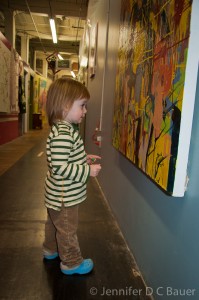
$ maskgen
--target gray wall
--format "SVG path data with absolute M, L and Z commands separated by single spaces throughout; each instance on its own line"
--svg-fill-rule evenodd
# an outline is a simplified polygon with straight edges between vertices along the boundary
M 154 299 L 167 299 L 166 287 L 171 287 L 177 289 L 198 289 L 192 297 L 187 296 L 183 298 L 199 299 L 199 219 L 198 215 L 199 209 L 199 161 L 198 157 L 199 141 L 199 79 L 198 82 L 190 152 L 188 169 L 189 181 L 188 190 L 183 198 L 169 197 L 160 190 L 130 162 L 112 147 L 112 130 L 114 97 L 118 43 L 120 10 L 120 0 L 90 0 L 88 16 L 91 20 L 91 24 L 98 22 L 98 51 L 96 77 L 92 80 L 88 79 L 88 87 L 91 94 L 91 99 L 89 103 L 86 124 L 86 151 L 102 155 L 102 170 L 98 179 L 106 198 L 109 203 L 118 222 L 122 232 L 135 258 L 139 268 L 148 286 L 154 288 Z M 102 103 L 103 103 L 102 116 L 102 147 L 98 148 L 92 141 L 92 136 L 99 118 Z M 164 287 L 161 291 L 165 296 L 155 295 L 155 290 L 160 287 Z M 174 296 L 169 299 L 182 299 L 182 296 Z M 108 27 L 108 42 L 106 45 L 106 35 Z

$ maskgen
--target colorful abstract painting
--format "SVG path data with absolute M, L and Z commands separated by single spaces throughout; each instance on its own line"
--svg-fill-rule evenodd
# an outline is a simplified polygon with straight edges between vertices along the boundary
M 181 123 L 184 92 L 187 57 L 189 49 L 191 16 L 192 10 L 192 0 L 123 0 L 121 5 L 121 15 L 119 40 L 118 63 L 116 79 L 116 86 L 114 116 L 113 145 L 160 187 L 169 194 L 173 195 L 174 184 L 176 173 L 176 165 L 178 157 L 179 140 Z

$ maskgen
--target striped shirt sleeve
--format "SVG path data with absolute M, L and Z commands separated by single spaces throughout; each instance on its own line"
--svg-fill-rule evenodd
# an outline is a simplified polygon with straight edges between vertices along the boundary
M 84 183 L 88 180 L 90 169 L 89 165 L 85 161 L 85 153 L 84 149 L 83 142 L 77 142 L 77 136 L 75 140 L 73 135 L 67 134 L 61 133 L 61 134 L 52 138 L 49 142 L 50 143 L 49 148 L 51 152 L 50 158 L 51 158 L 50 164 L 51 172 L 55 175 L 61 176 L 65 179 Z

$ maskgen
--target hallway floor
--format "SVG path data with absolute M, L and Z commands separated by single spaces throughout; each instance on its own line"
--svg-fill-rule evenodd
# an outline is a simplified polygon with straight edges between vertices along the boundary
M 48 129 L 44 129 L 30 132 L 5 145 L 0 146 L 0 247 L 0 266 L 1 270 L 0 283 L 0 299 L 17 300 L 56 300 L 117 299 L 147 299 L 141 285 L 141 280 L 134 270 L 134 263 L 115 220 L 103 198 L 96 180 L 91 178 L 88 184 L 88 199 L 80 205 L 78 237 L 83 256 L 92 258 L 95 266 L 91 274 L 82 276 L 67 276 L 61 273 L 59 267 L 59 258 L 49 262 L 42 259 L 42 244 L 44 236 L 44 225 L 46 217 L 46 210 L 44 204 L 44 180 L 46 171 L 45 143 Z

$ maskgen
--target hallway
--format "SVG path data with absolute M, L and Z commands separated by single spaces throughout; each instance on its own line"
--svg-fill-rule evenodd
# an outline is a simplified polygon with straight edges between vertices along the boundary
M 0 147 L 1 166 L 0 187 L 1 208 L 0 213 L 0 232 L 1 236 L 0 247 L 0 264 L 1 268 L 0 289 L 0 299 L 17 300 L 29 300 L 72 299 L 76 300 L 91 299 L 148 299 L 140 288 L 141 280 L 139 276 L 135 277 L 133 261 L 115 221 L 101 193 L 96 180 L 90 179 L 88 186 L 88 199 L 80 207 L 79 228 L 78 232 L 79 240 L 83 256 L 92 258 L 95 265 L 93 272 L 85 276 L 74 276 L 68 277 L 60 272 L 58 259 L 51 261 L 44 261 L 42 255 L 42 243 L 44 235 L 44 226 L 46 215 L 46 210 L 44 206 L 43 191 L 44 180 L 46 172 L 45 145 L 47 130 L 33 131 L 11 142 Z M 7 151 L 9 155 L 5 156 Z

